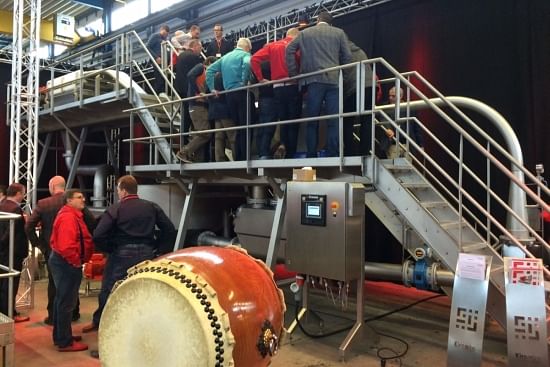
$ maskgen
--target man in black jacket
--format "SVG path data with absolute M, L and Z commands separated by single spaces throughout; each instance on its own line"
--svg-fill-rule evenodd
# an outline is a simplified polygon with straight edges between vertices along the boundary
M 160 28 L 159 33 L 151 35 L 147 43 L 147 47 L 154 59 L 158 67 L 158 68 L 153 65 L 153 70 L 154 78 L 153 87 L 154 91 L 158 94 L 164 92 L 165 83 L 162 73 L 157 69 L 162 67 L 161 62 L 162 42 L 166 40 L 170 31 L 169 26 L 167 25 L 162 25 Z
M 215 24 L 213 31 L 214 31 L 214 38 L 207 47 L 206 52 L 206 56 L 213 56 L 218 59 L 233 50 L 233 46 L 231 42 L 226 40 L 223 36 L 223 28 L 221 24 Z
M 182 98 L 186 98 L 188 95 L 188 78 L 187 76 L 190 70 L 197 64 L 202 64 L 202 59 L 200 55 L 202 48 L 200 40 L 192 39 L 189 43 L 189 48 L 185 50 L 178 55 L 177 61 L 175 69 L 176 73 L 175 84 L 175 88 L 178 94 Z M 191 124 L 191 118 L 189 114 L 189 107 L 187 102 L 183 102 L 183 132 L 188 132 Z M 187 142 L 188 138 L 183 140 Z
M 155 203 L 139 198 L 137 194 L 138 185 L 136 179 L 129 174 L 118 179 L 117 191 L 120 202 L 109 207 L 101 217 L 93 235 L 93 241 L 98 249 L 109 253 L 103 276 L 100 293 L 98 297 L 99 303 L 98 309 L 94 312 L 92 323 L 81 329 L 84 334 L 98 329 L 104 307 L 115 283 L 125 277 L 129 268 L 143 261 L 152 259 L 158 255 L 172 251 L 174 246 L 176 233 L 174 225 L 159 206 Z M 155 231 L 156 226 L 160 231 Z

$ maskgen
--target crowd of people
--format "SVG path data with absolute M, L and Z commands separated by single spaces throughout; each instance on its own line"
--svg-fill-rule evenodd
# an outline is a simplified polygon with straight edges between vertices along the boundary
M 332 25 L 333 17 L 327 12 L 320 12 L 315 25 L 304 29 L 290 28 L 283 39 L 268 43 L 253 54 L 249 38 L 239 38 L 234 48 L 223 36 L 223 28 L 221 24 L 214 25 L 215 38 L 207 45 L 205 54 L 200 39 L 200 28 L 194 24 L 188 32 L 176 31 L 171 41 L 176 51 L 173 61 L 175 73 L 175 88 L 180 98 L 193 97 L 197 99 L 183 103 L 183 132 L 194 131 L 189 139 L 185 138 L 176 157 L 186 163 L 214 160 L 218 161 L 234 160 L 331 156 L 338 156 L 340 148 L 338 117 L 326 118 L 326 133 L 321 135 L 326 140 L 319 142 L 319 121 L 314 118 L 323 115 L 333 116 L 339 114 L 339 70 L 318 73 L 323 70 L 369 59 L 364 51 L 348 39 L 344 31 Z M 344 119 L 343 137 L 344 155 L 365 155 L 370 152 L 371 140 L 370 116 L 351 116 Z M 355 68 L 343 68 L 343 112 L 356 112 L 357 78 Z M 279 125 L 278 136 L 274 122 L 295 120 L 301 118 L 312 118 L 306 124 L 306 149 L 301 155 L 298 151 L 298 135 L 300 123 L 287 122 Z M 148 43 L 152 56 L 159 57 L 161 40 L 168 40 L 168 26 L 161 26 L 159 34 L 152 35 Z M 375 80 L 371 67 L 367 63 L 365 75 L 365 105 L 371 102 L 373 84 Z M 265 123 L 266 127 L 256 126 L 248 134 L 244 128 L 212 133 L 196 134 L 201 131 L 216 128 L 241 127 Z M 384 136 L 386 147 L 381 154 L 390 156 L 395 140 L 389 129 Z M 356 125 L 360 125 L 359 142 L 354 138 Z M 288 78 L 310 73 L 316 74 L 293 80 Z M 209 154 L 213 135 L 213 154 Z M 420 146 L 423 141 L 417 139 L 415 134 L 414 139 Z M 254 89 L 245 88 L 252 84 L 256 84 Z M 213 94 L 206 98 L 202 95 Z
M 74 334 L 70 323 L 80 318 L 78 297 L 82 276 L 82 266 L 91 259 L 93 252 L 101 252 L 108 255 L 98 299 L 98 308 L 94 313 L 90 324 L 82 328 L 82 334 L 98 330 L 103 310 L 114 284 L 125 277 L 128 269 L 137 264 L 173 250 L 176 236 L 175 226 L 156 203 L 142 199 L 138 195 L 138 183 L 132 175 L 119 177 L 117 184 L 117 194 L 119 202 L 110 206 L 97 220 L 86 207 L 84 193 L 78 189 L 65 189 L 65 179 L 60 176 L 53 177 L 49 182 L 50 197 L 39 200 L 28 220 L 23 214 L 21 204 L 26 192 L 25 186 L 15 182 L 6 188 L 1 186 L 0 211 L 17 214 L 19 218 L 15 221 L 14 234 L 13 269 L 20 271 L 29 252 L 29 242 L 41 251 L 46 261 L 48 273 L 48 295 L 47 316 L 43 322 L 52 327 L 52 342 L 59 352 L 74 352 L 87 350 L 89 346 L 82 341 L 82 336 Z M 9 264 L 9 225 L 7 221 L 0 221 L 0 264 Z M 9 284 L 7 278 L 0 278 L 0 313 L 9 314 Z M 28 321 L 29 317 L 13 312 L 14 322 Z M 13 291 L 16 295 L 19 287 L 19 276 L 13 279 Z M 94 350 L 90 352 L 95 359 L 99 357 L 98 351 Z M 15 312 L 15 296 L 11 307 Z

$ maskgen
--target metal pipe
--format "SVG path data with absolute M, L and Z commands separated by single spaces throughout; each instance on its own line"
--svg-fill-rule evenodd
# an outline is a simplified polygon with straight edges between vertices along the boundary
M 232 239 L 228 239 L 224 237 L 218 236 L 213 232 L 209 231 L 205 231 L 200 234 L 197 239 L 198 245 L 208 245 L 221 247 L 225 247 L 233 245 L 238 245 L 236 237 Z
M 381 280 L 402 282 L 406 284 L 414 284 L 413 280 L 413 268 L 406 263 L 404 264 L 393 264 L 370 262 L 365 262 L 365 277 L 370 280 Z M 435 283 L 431 286 L 452 286 L 454 282 L 454 274 L 450 271 L 431 268 L 435 274 Z

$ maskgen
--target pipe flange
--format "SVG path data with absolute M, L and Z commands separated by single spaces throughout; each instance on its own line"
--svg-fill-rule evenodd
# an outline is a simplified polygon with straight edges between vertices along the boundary
M 402 277 L 403 283 L 406 287 L 410 287 L 412 286 L 410 281 L 409 280 L 409 266 L 410 266 L 412 262 L 411 260 L 407 260 L 403 263 L 402 270 Z

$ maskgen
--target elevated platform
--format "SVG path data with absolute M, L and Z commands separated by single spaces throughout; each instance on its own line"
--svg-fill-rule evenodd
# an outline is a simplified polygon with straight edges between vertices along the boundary
M 53 107 L 46 108 L 39 110 L 39 133 L 45 133 L 59 131 L 68 128 L 70 129 L 96 125 L 100 125 L 107 128 L 112 127 L 116 127 L 121 124 L 121 119 L 128 119 L 131 114 L 123 111 L 132 107 L 128 99 L 128 89 L 109 92 L 95 96 L 89 97 L 82 100 L 66 100 L 62 103 Z M 125 121 L 124 126 L 129 125 Z
M 292 179 L 292 171 L 296 168 L 310 167 L 315 168 L 318 180 L 335 179 L 366 184 L 371 183 L 369 178 L 364 176 L 364 157 L 358 156 L 341 158 L 337 157 L 317 158 L 257 160 L 222 162 L 189 163 L 181 164 L 132 165 L 126 166 L 127 170 L 139 176 L 177 176 L 185 181 L 196 180 L 200 183 L 225 184 L 244 184 L 267 183 L 267 178 L 274 178 L 286 180 Z

